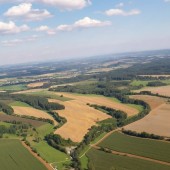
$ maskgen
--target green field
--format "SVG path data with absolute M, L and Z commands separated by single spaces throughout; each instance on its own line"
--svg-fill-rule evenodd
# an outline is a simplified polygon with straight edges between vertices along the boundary
M 41 96 L 47 98 L 54 99 L 62 101 L 67 101 L 72 100 L 72 99 L 62 96 L 62 97 L 56 94 L 55 93 L 55 92 L 48 91 L 46 90 L 41 90 L 43 91 L 32 92 L 26 93 L 28 94 L 37 96 Z
M 148 161 L 143 160 L 134 158 L 131 158 L 126 156 L 122 156 L 116 155 L 109 153 L 105 153 L 105 152 L 94 149 L 91 149 L 88 153 L 87 155 L 90 161 L 90 163 L 91 169 L 96 170 L 169 170 L 170 168 L 169 166 L 159 164 Z
M 10 106 L 16 106 L 27 107 L 31 107 L 31 106 L 23 102 L 17 101 L 13 101 L 15 102 L 10 103 Z
M 2 125 L 6 127 L 9 127 L 13 124 L 9 123 L 8 123 L 0 121 L 0 125 Z
M 111 149 L 112 150 L 118 151 L 126 153 L 130 153 L 136 155 L 138 155 L 151 158 L 153 159 L 160 160 L 167 162 L 170 162 L 170 142 L 157 141 L 157 140 L 144 139 L 135 137 L 128 136 L 121 133 L 115 132 L 107 138 L 101 143 L 100 142 L 99 146 Z
M 53 127 L 54 126 L 50 124 L 46 124 L 44 125 L 43 125 L 37 128 L 37 130 L 39 137 L 41 137 L 42 140 L 39 143 L 35 142 L 32 141 L 32 137 L 29 137 L 28 140 L 31 144 L 32 147 L 35 148 L 42 158 L 43 158 L 50 163 L 55 162 L 63 161 L 68 159 L 69 157 L 64 153 L 57 150 L 50 146 L 43 140 L 45 135 L 52 133 L 54 131 Z
M 142 80 L 133 80 L 130 85 L 132 85 L 132 86 L 140 86 L 140 85 L 147 86 L 147 85 L 149 82 L 153 82 L 158 80 L 143 80 L 143 81 Z M 162 83 L 166 83 L 167 85 L 170 85 L 170 79 L 167 79 L 167 80 L 160 80 Z M 158 81 L 159 81 L 159 80 Z
M 4 86 L 0 87 L 0 90 L 11 91 L 15 91 L 26 90 L 27 89 L 26 85 L 21 85 L 23 84 L 19 85 L 14 85 Z
M 1 139 L 0 142 L 0 169 L 3 170 L 46 170 L 46 169 L 43 164 L 40 163 L 37 159 L 32 156 L 26 148 L 24 148 L 24 147 L 19 140 L 5 139 Z

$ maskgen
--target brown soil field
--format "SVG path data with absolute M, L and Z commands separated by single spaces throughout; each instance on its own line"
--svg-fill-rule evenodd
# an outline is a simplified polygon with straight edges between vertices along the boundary
M 44 83 L 47 83 L 45 82 L 39 82 L 35 83 L 31 83 L 26 86 L 30 88 L 40 87 L 44 85 Z
M 41 121 L 28 119 L 19 117 L 13 116 L 2 114 L 0 112 L 0 121 L 13 121 L 22 122 L 28 124 L 30 124 L 35 127 L 38 127 L 43 125 L 47 123 Z
M 11 107 L 14 109 L 14 113 L 18 115 L 35 116 L 33 117 L 42 118 L 49 119 L 53 120 L 55 125 L 57 125 L 57 123 L 54 118 L 47 113 L 43 111 L 33 108 L 29 107 L 14 106 Z
M 142 119 L 131 124 L 126 126 L 125 129 L 140 132 L 146 132 L 151 133 L 162 136 L 169 137 L 170 137 L 170 103 L 166 102 L 165 100 L 158 97 L 152 96 L 142 96 L 140 97 L 139 95 L 134 98 L 137 98 L 143 100 L 149 103 L 150 105 L 152 110 L 151 111 L 147 116 Z
M 67 119 L 67 123 L 65 124 L 60 128 L 55 131 L 55 133 L 60 135 L 64 138 L 68 139 L 69 138 L 76 142 L 80 142 L 88 131 L 91 126 L 95 125 L 97 121 L 100 121 L 109 118 L 110 116 L 100 111 L 88 106 L 87 103 L 93 104 L 104 105 L 111 107 L 115 109 L 120 109 L 124 108 L 122 109 L 130 114 L 129 115 L 137 114 L 138 110 L 125 105 L 121 104 L 122 103 L 117 103 L 105 97 L 99 96 L 84 96 L 76 95 L 68 93 L 56 93 L 59 95 L 63 94 L 62 95 L 66 97 L 70 97 L 74 100 L 66 101 L 64 102 L 53 99 L 49 99 L 50 102 L 56 102 L 65 105 L 65 110 L 58 110 L 59 115 L 66 118 Z
M 170 97 L 170 86 L 162 86 L 158 87 L 146 87 L 139 90 L 135 90 L 135 92 L 146 91 L 150 91 L 155 94 L 157 94 L 157 93 L 161 95 L 168 96 Z

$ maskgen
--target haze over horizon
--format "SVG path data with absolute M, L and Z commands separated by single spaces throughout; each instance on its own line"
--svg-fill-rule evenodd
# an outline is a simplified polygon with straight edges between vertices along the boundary
M 91 0 L 65 0 L 0 0 L 0 51 L 1 65 L 38 61 L 51 60 L 66 59 L 74 57 L 90 56 L 131 51 L 138 51 L 160 49 L 170 49 L 170 24 L 169 20 L 170 14 L 170 0 L 150 0 L 149 2 L 146 0 L 141 1 L 137 0 L 104 0 L 106 1 Z

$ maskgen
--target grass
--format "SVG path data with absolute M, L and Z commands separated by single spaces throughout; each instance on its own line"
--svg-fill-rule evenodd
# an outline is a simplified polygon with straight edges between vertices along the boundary
M 46 169 L 43 164 L 42 164 L 35 158 L 31 155 L 27 149 L 23 146 L 19 140 L 5 139 L 1 139 L 0 142 L 0 151 L 1 149 L 0 156 L 0 169 L 3 170 L 40 170 L 46 170 Z
M 52 164 L 53 168 L 56 168 L 57 170 L 66 170 L 66 167 L 69 167 L 69 165 L 71 164 L 71 161 L 68 160 L 68 161 L 60 162 L 60 163 L 54 163 Z M 68 168 L 68 169 L 70 169 Z
M 168 80 L 133 80 L 130 85 L 134 86 L 138 86 L 143 85 L 144 87 L 147 86 L 148 83 L 151 82 L 158 81 L 168 84 L 166 85 L 170 85 L 170 79 L 166 79 Z
M 9 91 L 17 91 L 26 90 L 27 89 L 26 85 L 19 84 L 21 85 L 14 85 L 4 86 L 0 87 L 0 90 Z
M 80 157 L 81 167 L 83 170 L 85 169 L 88 169 L 88 158 L 85 154 L 81 159 Z
M 40 138 L 41 136 L 42 141 L 38 142 L 40 143 L 33 142 L 31 137 L 27 139 L 30 141 L 32 147 L 35 148 L 42 158 L 43 158 L 47 161 L 51 163 L 53 162 L 57 162 L 61 161 L 66 160 L 69 158 L 66 154 L 55 149 L 49 145 L 43 140 L 46 135 L 49 134 L 55 130 L 53 128 L 54 126 L 50 124 L 46 124 L 44 125 L 43 125 L 37 128 L 37 131 L 39 135 Z
M 46 91 L 48 90 L 44 90 L 40 91 L 27 93 L 28 94 L 37 96 L 41 96 L 47 98 L 54 99 L 62 101 L 68 101 L 73 99 L 69 98 L 62 96 L 62 97 L 56 94 L 54 93 L 56 92 Z
M 0 125 L 2 125 L 8 128 L 9 127 L 13 124 L 10 123 L 2 122 L 0 120 Z
M 100 142 L 99 146 L 108 148 L 112 150 L 118 151 L 126 153 L 130 153 L 136 155 L 147 157 L 154 159 L 163 161 L 168 162 L 170 162 L 170 143 L 168 142 L 159 141 L 155 140 L 145 139 L 141 138 L 133 137 L 117 132 L 116 132 L 112 134 L 101 143 Z
M 140 112 L 144 110 L 142 109 L 144 109 L 142 105 L 131 104 L 127 104 L 127 105 L 136 109 Z
M 42 141 L 38 143 L 34 143 L 33 147 L 35 148 L 42 158 L 43 158 L 50 163 L 64 161 L 69 159 L 69 157 L 64 153 L 59 151 L 48 145 L 45 141 Z
M 15 102 L 10 103 L 10 106 L 14 106 L 27 107 L 31 107 L 31 106 L 23 102 L 17 101 L 13 101 Z
M 94 149 L 91 149 L 87 154 L 90 161 L 90 163 L 91 169 L 96 170 L 169 170 L 170 168 L 169 166 L 159 164 L 148 161 L 143 160 L 139 159 L 132 158 L 125 156 L 116 155 L 109 153 L 105 153 L 105 152 Z

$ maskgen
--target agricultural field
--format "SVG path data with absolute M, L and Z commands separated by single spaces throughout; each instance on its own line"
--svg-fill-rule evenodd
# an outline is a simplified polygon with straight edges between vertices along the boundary
M 30 124 L 34 127 L 38 127 L 45 124 L 47 123 L 41 121 L 28 119 L 14 116 L 8 115 L 1 113 L 0 114 L 0 121 L 15 121 L 24 123 L 29 124 Z
M 132 158 L 125 156 L 115 155 L 111 153 L 107 153 L 99 150 L 93 149 L 91 149 L 87 154 L 88 157 L 90 161 L 90 167 L 95 170 L 105 170 L 103 169 L 112 170 L 148 170 L 146 169 L 153 170 L 169 170 L 170 168 L 169 166 L 163 165 L 156 163 L 139 159 L 133 158 Z
M 150 91 L 154 94 L 157 94 L 170 97 L 170 85 L 166 86 L 154 87 L 145 87 L 139 90 L 135 90 L 134 92 L 149 91 Z
M 170 162 L 170 156 L 169 158 L 170 152 L 170 142 L 159 141 L 155 140 L 139 138 L 130 136 L 118 132 L 114 132 L 116 133 L 113 133 L 98 145 L 101 147 L 103 147 L 108 148 L 112 150 L 117 151 L 124 153 L 129 153 L 131 154 L 145 157 L 166 162 Z
M 151 133 L 162 136 L 169 137 L 170 137 L 170 130 L 169 132 L 170 126 L 170 103 L 168 103 L 166 99 L 163 99 L 159 97 L 154 96 L 140 95 L 136 95 L 134 96 L 130 96 L 133 98 L 142 100 L 146 102 L 150 105 L 151 109 L 151 111 L 147 116 L 140 120 L 126 126 L 125 129 L 139 132 L 146 132 Z
M 14 113 L 18 115 L 33 116 L 39 118 L 41 118 L 53 120 L 55 125 L 57 125 L 57 123 L 53 117 L 46 112 L 41 110 L 40 110 L 30 107 L 16 106 L 12 106 L 13 110 L 14 108 Z
M 26 90 L 27 89 L 26 85 L 21 85 L 23 84 L 19 85 L 14 85 L 4 86 L 0 87 L 0 91 L 17 91 Z
M 32 88 L 40 87 L 44 85 L 44 83 L 47 83 L 45 82 L 38 82 L 34 83 L 31 83 L 27 85 L 27 87 Z
M 124 104 L 117 102 L 116 102 L 112 99 L 100 96 L 94 95 L 81 95 L 66 93 L 57 93 L 58 95 L 62 95 L 69 98 L 72 98 L 73 100 L 62 102 L 57 100 L 51 99 L 48 100 L 51 102 L 56 102 L 65 105 L 65 110 L 58 110 L 59 115 L 66 118 L 68 122 L 58 129 L 57 129 L 55 133 L 60 135 L 64 138 L 68 139 L 69 138 L 76 142 L 80 142 L 88 131 L 88 129 L 92 126 L 96 124 L 96 122 L 104 120 L 110 117 L 106 114 L 100 111 L 95 109 L 88 106 L 87 107 L 87 103 L 93 104 L 104 105 L 115 109 L 119 109 L 125 111 L 128 115 L 129 116 L 137 114 L 139 110 L 133 106 L 124 105 Z M 74 132 L 74 133 L 71 132 L 75 131 Z
M 2 170 L 6 170 L 10 169 L 15 170 L 46 170 L 46 167 L 40 162 L 32 155 L 30 153 L 21 143 L 19 140 L 5 139 L 0 139 L 0 151 L 1 149 L 0 155 L 1 159 L 0 160 L 0 169 Z
M 135 86 L 140 86 L 140 85 L 144 86 L 144 87 L 148 85 L 149 82 L 154 82 L 155 81 L 156 82 L 158 80 L 133 80 L 130 84 L 130 85 Z M 166 79 L 168 80 L 159 80 L 159 81 L 168 85 L 170 85 L 170 79 Z
M 73 99 L 63 96 L 59 95 L 53 92 L 47 91 L 49 90 L 35 89 L 30 89 L 32 90 L 28 90 L 14 93 L 15 94 L 23 94 L 32 95 L 39 96 L 51 99 L 55 99 L 63 101 L 68 101 Z

